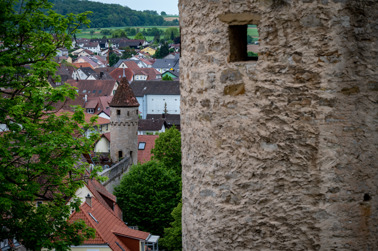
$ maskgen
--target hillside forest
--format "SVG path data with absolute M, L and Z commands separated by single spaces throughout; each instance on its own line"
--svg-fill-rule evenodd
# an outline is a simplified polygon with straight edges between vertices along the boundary
M 144 11 L 139 11 L 133 10 L 128 7 L 122 6 L 118 4 L 107 4 L 84 0 L 83 1 L 77 0 L 48 0 L 55 5 L 51 8 L 56 12 L 63 15 L 71 13 L 77 14 L 89 11 L 93 12 L 88 16 L 91 21 L 90 26 L 92 28 L 118 27 L 125 26 L 178 26 L 178 20 L 174 19 L 171 21 L 167 21 L 155 11 L 146 10 Z

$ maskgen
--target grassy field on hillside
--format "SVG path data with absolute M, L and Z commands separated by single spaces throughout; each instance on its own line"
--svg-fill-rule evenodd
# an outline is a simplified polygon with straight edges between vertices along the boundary
M 119 27 L 99 28 L 95 28 L 81 29 L 79 34 L 76 35 L 77 38 L 101 38 L 104 36 L 100 33 L 101 29 L 104 29 L 115 30 L 119 29 L 123 30 L 126 28 L 138 28 L 141 30 L 155 27 L 164 31 L 168 28 L 171 27 L 175 27 L 179 28 L 179 26 L 131 26 L 129 27 Z M 258 38 L 259 36 L 257 27 L 254 25 L 249 25 L 247 31 L 248 35 L 249 35 L 253 37 Z M 145 40 L 149 41 L 153 40 L 153 36 L 147 36 Z M 91 37 L 90 31 L 94 29 L 94 33 Z M 109 38 L 112 36 L 106 36 Z M 131 40 L 134 37 L 130 37 Z
M 249 25 L 247 30 L 247 34 L 253 37 L 259 37 L 258 30 L 256 25 Z
M 179 26 L 128 26 L 126 27 L 119 27 L 99 28 L 92 28 L 82 29 L 81 28 L 80 33 L 76 34 L 76 37 L 79 38 L 89 38 L 87 39 L 94 38 L 101 38 L 104 36 L 99 32 L 103 29 L 115 30 L 119 29 L 123 30 L 126 28 L 138 28 L 141 30 L 155 27 L 164 31 L 168 28 L 173 27 L 179 28 Z M 153 40 L 153 36 L 146 36 L 146 40 L 149 41 Z M 93 36 L 92 37 L 90 33 L 92 29 L 94 32 Z M 132 36 L 128 37 L 131 39 L 134 37 Z M 111 38 L 111 36 L 106 36 L 109 38 Z

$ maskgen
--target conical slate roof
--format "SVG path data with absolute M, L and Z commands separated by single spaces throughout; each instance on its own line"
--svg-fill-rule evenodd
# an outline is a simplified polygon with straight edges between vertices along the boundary
M 110 104 L 109 103 L 110 107 L 139 107 L 139 104 L 126 78 L 127 77 L 123 77 L 112 100 Z

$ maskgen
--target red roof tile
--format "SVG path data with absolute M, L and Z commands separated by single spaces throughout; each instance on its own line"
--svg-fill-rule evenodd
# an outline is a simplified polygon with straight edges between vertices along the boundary
M 113 90 L 117 84 L 115 80 L 82 80 L 76 81 L 72 79 L 71 79 L 67 81 L 67 83 L 74 87 L 78 88 L 78 93 L 81 94 L 86 95 L 89 97 L 110 96 L 114 95 L 113 94 Z
M 138 163 L 140 163 L 142 164 L 146 162 L 151 160 L 152 155 L 151 151 L 154 147 L 155 143 L 155 140 L 160 136 L 156 135 L 138 135 L 138 146 L 140 142 L 145 142 L 145 148 L 142 150 L 138 150 Z
M 121 68 L 116 68 L 109 74 L 116 80 L 120 82 L 123 76 L 123 71 L 125 71 L 126 79 L 127 77 L 128 82 L 131 82 L 133 78 L 134 74 L 134 73 L 131 69 L 127 68 L 124 69 L 124 70 Z
M 93 69 L 95 68 L 91 65 L 91 64 L 87 62 L 82 62 L 84 63 L 73 63 L 71 64 L 77 67 L 77 68 L 84 67 L 89 67 Z
M 108 244 L 112 250 L 130 250 L 122 237 L 128 237 L 133 239 L 146 240 L 150 234 L 146 232 L 131 229 L 122 221 L 120 209 L 115 202 L 116 200 L 115 196 L 111 194 L 96 180 L 88 180 L 87 186 L 93 195 L 90 207 L 85 201 L 80 207 L 80 211 L 72 214 L 69 220 L 71 222 L 80 219 L 84 220 L 86 224 L 96 230 L 96 234 L 95 238 L 84 241 L 84 244 Z M 114 211 L 109 206 L 108 201 L 115 204 Z

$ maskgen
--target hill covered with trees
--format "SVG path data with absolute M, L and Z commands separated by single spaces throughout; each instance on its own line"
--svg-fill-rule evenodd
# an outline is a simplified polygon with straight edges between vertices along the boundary
M 88 17 L 91 21 L 90 27 L 94 28 L 116 27 L 127 26 L 161 26 L 178 25 L 178 20 L 167 21 L 155 11 L 136 11 L 118 4 L 107 4 L 83 0 L 48 0 L 55 5 L 52 9 L 57 13 L 65 15 L 71 13 L 78 14 L 87 11 L 94 12 Z

